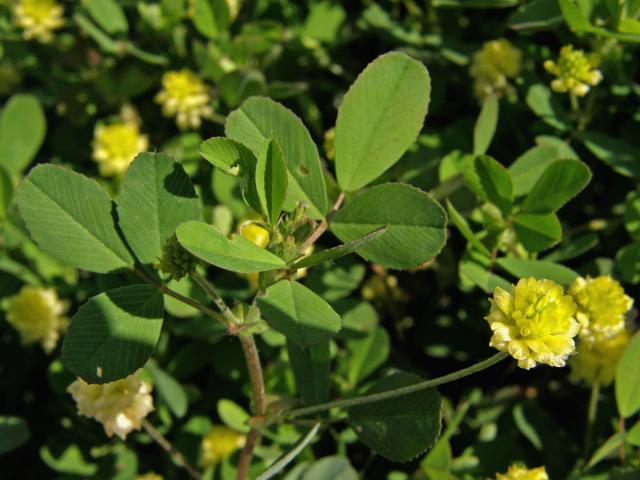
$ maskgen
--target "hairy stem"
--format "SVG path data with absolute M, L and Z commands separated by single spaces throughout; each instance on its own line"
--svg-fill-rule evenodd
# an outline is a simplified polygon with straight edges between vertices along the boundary
M 292 410 L 284 414 L 285 418 L 290 419 L 336 408 L 347 408 L 381 401 L 413 393 L 448 383 L 465 377 L 481 371 L 501 361 L 509 356 L 507 353 L 501 352 L 485 360 L 471 366 L 452 373 L 416 384 L 375 394 L 366 395 L 350 399 L 338 400 L 322 404 Z
M 258 350 L 253 335 L 240 332 L 239 337 L 247 366 L 252 390 L 252 402 L 254 417 L 264 417 L 266 410 L 265 391 L 264 380 Z M 219 309 L 229 325 L 238 325 L 240 321 L 209 282 L 197 272 L 192 272 L 191 277 L 206 293 Z M 260 438 L 260 432 L 257 428 L 253 427 L 248 434 L 239 459 L 236 480 L 245 480 L 248 474 L 254 450 Z
M 142 425 L 145 430 L 154 441 L 169 454 L 175 464 L 187 471 L 190 477 L 196 480 L 201 480 L 202 476 L 199 471 L 189 464 L 181 453 L 172 445 L 170 441 L 147 420 L 143 418 Z
M 196 301 L 170 289 L 166 285 L 157 283 L 143 272 L 138 269 L 134 269 L 133 273 L 145 282 L 157 288 L 160 292 L 178 300 L 200 311 L 204 314 L 226 325 L 225 319 L 221 315 Z
M 583 454 L 586 461 L 590 453 L 593 437 L 593 432 L 594 426 L 597 416 L 598 401 L 600 390 L 600 384 L 596 382 L 592 385 L 589 404 L 586 423 L 586 430 L 584 439 Z
M 337 198 L 335 203 L 331 210 L 327 215 L 327 218 L 321 222 L 318 226 L 302 244 L 299 249 L 299 252 L 303 253 L 307 251 L 310 246 L 314 244 L 323 233 L 328 229 L 330 218 L 341 206 L 344 200 L 344 192 L 341 192 Z
M 237 318 L 221 297 L 209 282 L 197 272 L 194 271 L 190 276 L 205 292 L 209 298 L 213 301 L 220 311 L 228 324 L 232 324 L 239 323 Z
M 434 188 L 429 192 L 435 200 L 439 201 L 444 199 L 450 196 L 463 186 L 464 186 L 464 177 L 461 175 L 456 175 L 441 183 Z
M 253 414 L 258 417 L 263 417 L 266 411 L 265 390 L 261 364 L 256 344 L 253 335 L 241 335 L 239 336 L 246 362 L 250 379 L 252 389 L 253 405 Z M 257 428 L 253 427 L 249 433 L 239 459 L 236 480 L 246 480 L 255 447 L 259 441 L 260 437 L 260 432 Z

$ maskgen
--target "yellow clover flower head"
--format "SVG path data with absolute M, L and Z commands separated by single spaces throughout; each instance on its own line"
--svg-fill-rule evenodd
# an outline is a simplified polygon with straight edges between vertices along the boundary
M 545 467 L 541 467 L 530 469 L 516 465 L 511 465 L 506 473 L 500 474 L 501 473 L 496 474 L 496 480 L 549 480 L 549 477 L 546 471 Z
M 64 8 L 54 0 L 18 0 L 13 7 L 13 13 L 16 25 L 22 29 L 25 40 L 35 40 L 42 43 L 50 43 L 54 37 L 54 31 L 64 26 Z
M 138 475 L 135 478 L 135 480 L 164 480 L 164 477 L 152 471 L 151 471 L 144 474 Z
M 474 94 L 481 100 L 493 94 L 503 94 L 509 90 L 510 86 L 508 80 L 517 77 L 520 72 L 522 63 L 522 55 L 519 49 L 515 48 L 507 39 L 499 39 L 490 41 L 484 43 L 482 49 L 475 53 L 472 58 L 470 69 L 470 74 L 474 80 Z
M 123 174 L 128 168 L 130 164 L 138 154 L 147 150 L 149 146 L 149 142 L 148 137 L 140 132 L 138 125 L 134 122 L 119 122 L 108 125 L 97 125 L 94 132 L 94 139 L 92 143 L 93 153 L 93 159 L 97 162 L 100 173 L 104 177 Z
M 600 276 L 593 278 L 588 276 L 584 278 L 579 276 L 570 286 L 568 292 L 574 299 L 578 307 L 576 318 L 582 326 L 579 338 L 583 341 L 597 341 L 598 337 L 611 337 L 625 328 L 625 315 L 631 308 L 633 304 L 632 298 L 627 295 L 619 282 L 609 276 Z
M 67 305 L 59 299 L 55 290 L 29 286 L 25 286 L 9 300 L 9 307 L 7 315 L 8 322 L 19 332 L 23 344 L 27 345 L 40 342 L 46 353 L 51 353 L 55 347 L 61 333 L 67 328 L 69 321 L 64 315 Z
M 243 447 L 245 442 L 246 437 L 232 429 L 221 425 L 214 425 L 211 429 L 202 439 L 200 453 L 200 465 L 205 468 L 215 465 L 235 451 Z
M 587 94 L 591 86 L 597 85 L 603 78 L 602 73 L 596 68 L 596 62 L 592 59 L 588 58 L 582 50 L 574 50 L 572 45 L 567 45 L 561 48 L 557 62 L 550 60 L 545 61 L 543 65 L 546 70 L 557 77 L 551 83 L 551 88 L 556 92 L 562 93 L 569 92 L 577 96 L 583 96 Z
M 168 117 L 176 117 L 176 122 L 179 128 L 184 130 L 190 128 L 196 129 L 200 127 L 203 118 L 211 118 L 213 110 L 210 104 L 211 100 L 206 84 L 195 74 L 186 68 L 178 71 L 170 71 L 163 74 L 162 81 L 162 90 L 155 96 L 155 101 L 162 105 L 164 115 Z
M 617 364 L 629 342 L 630 338 L 630 334 L 627 329 L 623 329 L 613 336 L 608 338 L 604 337 L 599 337 L 597 341 L 593 342 L 578 341 L 577 355 L 571 357 L 568 364 L 571 368 L 571 376 L 576 380 L 583 381 L 589 384 L 593 384 L 597 383 L 606 386 L 611 384 L 614 381 Z
M 124 440 L 131 431 L 140 429 L 142 420 L 154 409 L 151 393 L 152 389 L 151 385 L 141 380 L 137 372 L 123 379 L 103 384 L 89 384 L 78 377 L 67 389 L 74 399 L 79 414 L 94 419 L 103 424 L 105 432 L 109 437 L 116 435 Z
M 495 289 L 489 314 L 485 317 L 494 333 L 489 344 L 500 351 L 507 352 L 518 361 L 518 366 L 525 369 L 530 369 L 538 363 L 542 363 L 557 367 L 564 366 L 569 355 L 575 351 L 574 338 L 580 330 L 580 325 L 575 318 L 576 306 L 571 296 L 565 295 L 563 287 L 550 280 L 537 280 L 533 278 L 525 278 L 520 280 L 510 293 L 499 287 Z

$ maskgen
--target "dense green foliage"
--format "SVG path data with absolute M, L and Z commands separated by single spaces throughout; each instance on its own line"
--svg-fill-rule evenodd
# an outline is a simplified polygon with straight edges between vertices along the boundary
M 292 0 L 0 0 L 0 476 L 34 478 L 171 478 L 326 480 L 341 479 L 440 480 L 500 478 L 595 480 L 640 478 L 640 341 L 632 305 L 640 277 L 640 63 L 640 0 L 381 0 L 296 2 Z

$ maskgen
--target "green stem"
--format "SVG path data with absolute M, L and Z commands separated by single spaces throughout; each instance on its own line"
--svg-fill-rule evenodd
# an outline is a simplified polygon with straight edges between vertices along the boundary
M 184 457 L 163 434 L 159 431 L 147 420 L 143 418 L 142 422 L 142 426 L 147 433 L 160 447 L 168 453 L 176 465 L 186 470 L 190 477 L 196 480 L 202 480 L 202 475 L 192 465 L 188 463 Z
M 252 390 L 252 398 L 254 417 L 264 417 L 266 410 L 266 400 L 264 380 L 258 350 L 253 335 L 240 333 L 239 337 L 247 366 Z M 259 428 L 253 427 L 248 434 L 242 451 L 239 458 L 236 479 L 245 480 L 248 476 L 254 450 L 261 437 Z M 193 272 L 190 276 L 206 293 L 219 309 L 229 325 L 238 325 L 240 321 L 231 310 L 209 282 L 197 272 Z
M 191 299 L 172 290 L 165 285 L 157 283 L 142 271 L 134 268 L 133 273 L 136 275 L 142 280 L 158 289 L 162 293 L 174 298 L 198 310 L 210 317 L 226 325 L 225 318 L 216 312 L 202 305 L 196 301 Z
M 227 324 L 236 324 L 240 322 L 237 318 L 226 304 L 222 298 L 216 291 L 210 283 L 196 271 L 190 274 L 190 277 L 199 285 L 216 305 L 222 314 Z
M 570 92 L 570 100 L 571 108 L 573 112 L 578 112 L 579 110 L 579 105 L 577 96 L 572 92 Z
M 284 418 L 290 419 L 336 408 L 347 408 L 386 400 L 400 396 L 406 395 L 448 383 L 468 376 L 481 371 L 501 361 L 509 356 L 507 353 L 501 352 L 485 360 L 471 366 L 452 373 L 413 385 L 383 392 L 375 394 L 366 395 L 350 399 L 338 400 L 313 406 L 302 408 L 292 410 L 284 414 Z
M 464 186 L 464 177 L 461 175 L 456 175 L 441 183 L 434 188 L 429 192 L 435 200 L 441 200 L 450 196 L 463 186 Z
M 594 425 L 597 417 L 598 399 L 600 391 L 600 384 L 596 382 L 592 385 L 587 416 L 586 430 L 584 442 L 583 452 L 585 460 L 587 460 L 591 449 Z

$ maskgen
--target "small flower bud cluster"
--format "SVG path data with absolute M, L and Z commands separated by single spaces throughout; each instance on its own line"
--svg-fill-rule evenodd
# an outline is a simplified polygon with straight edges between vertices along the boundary
M 484 43 L 482 49 L 474 54 L 471 63 L 470 70 L 470 74 L 474 80 L 474 93 L 477 98 L 481 100 L 492 95 L 502 95 L 508 92 L 512 88 L 507 80 L 516 78 L 521 71 L 522 57 L 520 50 L 516 48 L 506 39 L 498 39 L 490 41 Z
M 551 82 L 551 89 L 561 93 L 570 92 L 577 96 L 585 96 L 589 91 L 591 86 L 597 85 L 603 78 L 602 74 L 599 70 L 595 68 L 596 62 L 586 56 L 583 50 L 574 50 L 572 45 L 567 45 L 561 48 L 557 62 L 550 60 L 544 61 L 544 68 L 550 73 L 558 77 Z
M 168 117 L 176 117 L 176 122 L 179 128 L 183 130 L 191 128 L 196 129 L 200 127 L 203 119 L 209 118 L 214 114 L 211 105 L 211 98 L 206 84 L 194 73 L 187 69 L 176 71 L 170 71 L 163 74 L 162 81 L 162 90 L 155 96 L 155 101 L 162 105 L 164 115 Z
M 50 43 L 54 38 L 54 31 L 64 26 L 64 8 L 54 0 L 18 0 L 13 7 L 13 13 L 16 25 L 23 30 L 23 37 L 27 40 L 35 40 L 41 43 Z
M 162 255 L 156 268 L 163 273 L 170 275 L 172 279 L 178 280 L 193 273 L 197 265 L 197 259 L 180 245 L 176 236 L 172 234 L 166 241 L 163 247 Z
M 100 385 L 96 384 L 89 384 L 79 378 L 67 388 L 67 392 L 71 394 L 76 404 L 79 414 L 94 419 L 103 424 L 105 432 L 109 437 L 116 435 L 124 440 L 131 431 L 140 429 L 142 420 L 154 409 L 151 393 L 152 389 L 151 385 L 141 380 L 137 372 L 125 378 Z

